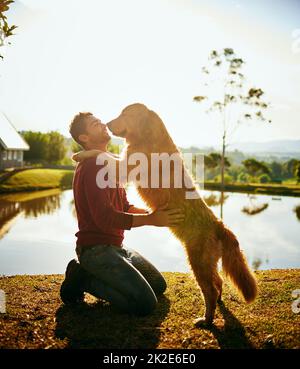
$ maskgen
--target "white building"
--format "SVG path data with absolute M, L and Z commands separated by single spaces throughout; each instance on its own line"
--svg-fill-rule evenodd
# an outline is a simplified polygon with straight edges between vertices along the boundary
M 0 112 L 0 170 L 11 167 L 19 167 L 23 166 L 23 152 L 30 149 L 28 145 L 23 138 L 17 131 L 4 113 Z

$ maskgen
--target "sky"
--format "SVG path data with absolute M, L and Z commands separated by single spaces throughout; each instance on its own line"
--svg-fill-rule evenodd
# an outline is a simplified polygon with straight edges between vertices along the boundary
M 250 87 L 261 87 L 265 93 L 265 100 L 271 103 L 266 115 L 273 123 L 257 122 L 243 124 L 230 139 L 228 143 L 255 141 L 259 142 L 280 139 L 300 139 L 300 0 L 254 0 L 250 1 L 228 0 L 88 0 L 84 1 L 72 0 L 17 0 L 7 14 L 9 23 L 19 25 L 4 52 L 4 59 L 0 64 L 0 109 L 7 115 L 18 130 L 38 130 L 43 131 L 58 130 L 68 137 L 68 126 L 73 116 L 80 111 L 91 111 L 105 123 L 116 117 L 125 106 L 135 102 L 142 102 L 160 115 L 176 144 L 182 147 L 219 145 L 221 141 L 220 117 L 213 115 L 208 115 L 200 104 L 193 101 L 194 95 L 201 95 L 205 92 L 201 70 L 206 63 L 211 50 L 231 47 L 246 63 L 243 71 Z

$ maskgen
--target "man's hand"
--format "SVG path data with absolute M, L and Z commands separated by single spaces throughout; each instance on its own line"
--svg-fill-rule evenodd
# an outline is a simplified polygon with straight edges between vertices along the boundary
M 184 215 L 181 209 L 172 208 L 174 209 L 167 209 L 168 204 L 164 204 L 166 205 L 160 207 L 148 215 L 144 214 L 140 214 L 142 215 L 137 214 L 133 215 L 133 220 L 132 227 L 137 227 L 147 225 L 151 225 L 161 227 L 170 227 L 175 226 L 184 220 Z
M 176 225 L 184 220 L 184 215 L 181 209 L 175 208 L 167 210 L 168 204 L 165 204 L 149 214 L 151 225 L 162 227 L 166 226 L 167 227 L 175 226 Z

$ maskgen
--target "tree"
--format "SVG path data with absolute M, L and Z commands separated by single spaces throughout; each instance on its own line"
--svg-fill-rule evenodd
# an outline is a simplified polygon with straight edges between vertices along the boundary
M 267 174 L 261 174 L 258 179 L 259 181 L 259 183 L 267 183 L 271 182 L 271 177 Z
M 12 36 L 14 30 L 18 27 L 15 25 L 9 26 L 7 22 L 7 18 L 5 14 L 4 13 L 9 10 L 9 6 L 15 1 L 12 0 L 0 0 L 0 47 L 4 46 L 7 38 Z M 4 59 L 3 58 L 3 57 L 0 53 L 0 58 Z M 7 43 L 10 44 L 10 42 Z
M 74 153 L 78 152 L 83 150 L 82 146 L 78 144 L 75 140 L 73 140 L 71 146 L 71 151 Z
M 285 177 L 289 178 L 293 178 L 295 175 L 296 170 L 299 162 L 297 159 L 291 159 L 289 160 L 283 164 L 283 169 Z
M 108 151 L 115 154 L 119 154 L 120 153 L 119 146 L 120 145 L 111 144 L 113 143 L 109 142 L 108 147 Z
M 295 207 L 294 210 L 295 213 L 298 220 L 300 221 L 300 205 L 299 205 Z
M 222 161 L 222 156 L 218 153 L 214 153 L 214 152 L 207 155 L 205 155 L 204 160 L 205 166 L 207 166 L 209 168 L 215 168 L 221 165 Z M 230 167 L 231 163 L 229 161 L 227 157 L 224 158 L 224 163 L 225 167 Z
M 58 163 L 64 158 L 66 153 L 65 140 L 64 136 L 58 132 L 54 131 L 52 131 L 46 134 L 47 140 L 46 160 L 50 163 Z
M 197 102 L 201 102 L 208 101 L 208 107 L 207 112 L 216 112 L 220 113 L 222 121 L 222 143 L 221 166 L 221 180 L 222 190 L 224 187 L 225 156 L 227 144 L 227 140 L 236 130 L 242 122 L 253 119 L 258 119 L 262 121 L 267 121 L 263 115 L 262 110 L 268 107 L 268 104 L 261 99 L 264 93 L 262 89 L 253 87 L 246 89 L 245 82 L 245 77 L 241 71 L 245 61 L 237 56 L 232 48 L 225 48 L 220 51 L 213 50 L 210 55 L 208 65 L 202 68 L 203 75 L 208 78 L 214 74 L 216 78 L 215 82 L 221 84 L 212 91 L 212 95 L 221 90 L 221 96 L 208 98 L 208 96 L 196 96 L 192 99 Z M 213 84 L 207 82 L 203 86 L 212 86 Z M 219 72 L 219 75 L 212 72 Z
M 282 174 L 283 170 L 281 169 L 283 169 L 281 164 L 275 161 L 274 161 L 269 164 L 270 168 L 272 179 L 280 179 L 282 178 Z
M 24 160 L 31 162 L 42 162 L 57 163 L 64 159 L 66 153 L 65 140 L 64 136 L 58 132 L 54 131 L 47 133 L 38 132 L 32 131 L 24 131 L 20 132 L 30 147 L 29 150 L 24 152 Z
M 242 162 L 247 171 L 251 176 L 255 176 L 259 174 L 268 174 L 270 173 L 269 169 L 264 163 L 260 162 L 253 158 L 250 158 Z
M 297 165 L 296 173 L 297 183 L 300 183 L 300 162 L 298 162 L 298 167 Z
M 75 153 L 83 150 L 83 147 L 77 143 L 77 142 L 73 140 L 71 145 L 71 149 L 73 153 Z M 108 151 L 113 152 L 111 153 L 119 154 L 119 146 L 111 143 L 112 142 L 109 142 L 108 147 Z
M 31 131 L 22 131 L 24 132 L 20 132 L 28 144 L 30 148 L 30 150 L 28 151 L 24 151 L 24 160 L 27 161 L 45 161 L 47 158 L 48 145 L 48 141 L 47 137 L 44 133 Z

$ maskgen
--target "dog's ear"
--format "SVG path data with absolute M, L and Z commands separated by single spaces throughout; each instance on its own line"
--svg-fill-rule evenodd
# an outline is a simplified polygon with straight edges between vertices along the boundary
M 145 134 L 147 133 L 151 139 L 155 141 L 156 142 L 160 142 L 168 136 L 168 134 L 164 125 L 161 119 L 158 115 L 158 114 L 153 111 L 148 109 L 147 115 L 146 113 L 145 116 L 145 121 L 143 122 L 144 126 L 144 130 Z
M 151 129 L 150 125 L 151 125 L 150 111 L 147 109 L 142 112 L 140 116 L 140 131 L 142 135 L 148 137 L 150 134 L 151 136 Z

